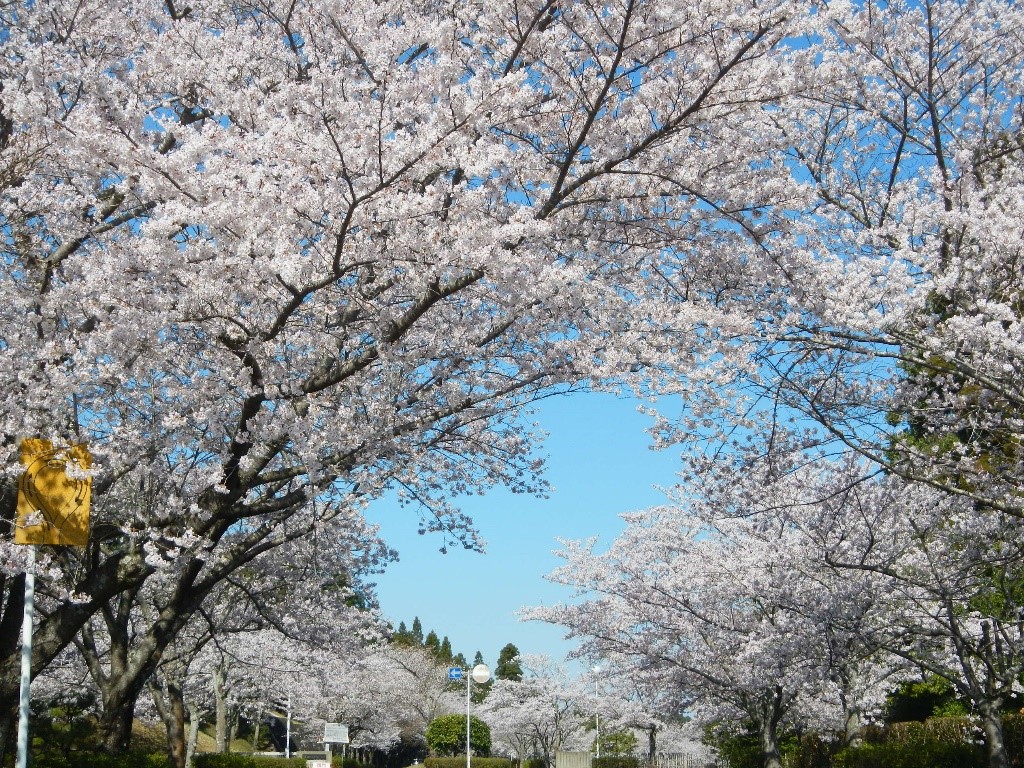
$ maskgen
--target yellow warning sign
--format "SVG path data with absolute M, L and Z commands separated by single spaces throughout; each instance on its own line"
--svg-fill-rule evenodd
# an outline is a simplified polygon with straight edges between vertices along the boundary
M 92 457 L 85 445 L 77 445 L 62 449 L 55 449 L 50 441 L 37 438 L 26 438 L 21 442 L 20 459 L 25 468 L 18 482 L 17 521 L 14 540 L 15 544 L 39 544 L 85 546 L 88 541 L 91 489 L 91 478 L 88 472 L 92 464 Z

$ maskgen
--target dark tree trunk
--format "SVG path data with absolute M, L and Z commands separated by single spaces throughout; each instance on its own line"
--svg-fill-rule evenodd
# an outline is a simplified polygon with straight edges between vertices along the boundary
M 982 719 L 982 726 L 985 738 L 988 768 L 1009 768 L 1009 763 L 1004 740 L 1001 716 L 1001 700 L 985 701 L 979 704 L 978 709 Z
M 776 722 L 770 719 L 766 722 L 761 724 L 760 731 L 760 746 L 764 768 L 782 768 L 781 755 L 778 740 Z
M 113 699 L 104 701 L 103 708 L 98 724 L 98 736 L 102 749 L 109 754 L 120 754 L 126 751 L 130 746 L 135 710 L 138 694 L 120 695 Z
M 168 756 L 175 768 L 186 768 L 187 747 L 185 725 L 185 705 L 181 685 L 175 680 L 166 680 L 163 688 L 155 681 L 151 681 L 150 688 L 156 708 L 164 724 L 167 735 Z
M 781 754 L 778 736 L 778 728 L 788 705 L 783 690 L 779 685 L 765 690 L 751 702 L 754 706 L 748 711 L 757 726 L 763 768 L 782 768 Z

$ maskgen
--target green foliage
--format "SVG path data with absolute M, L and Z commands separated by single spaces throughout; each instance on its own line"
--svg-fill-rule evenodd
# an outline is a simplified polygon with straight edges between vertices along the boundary
M 975 725 L 970 718 L 959 716 L 957 717 L 934 717 L 922 722 L 915 721 L 891 724 L 884 732 L 885 736 L 884 741 L 911 744 L 920 744 L 929 741 L 937 741 L 945 743 L 970 743 L 974 740 Z
M 48 752 L 34 755 L 31 763 L 34 768 L 173 768 L 166 753 L 128 752 L 117 755 L 78 751 L 68 752 Z
M 428 726 L 425 733 L 427 744 L 432 753 L 442 756 L 452 756 L 466 752 L 466 716 L 459 714 L 448 714 L 434 719 Z M 472 752 L 484 756 L 488 756 L 491 748 L 491 736 L 489 727 L 480 719 L 474 716 L 470 720 L 470 747 Z
M 961 702 L 957 700 L 951 684 L 943 678 L 932 675 L 920 681 L 906 682 L 888 697 L 886 707 L 886 720 L 891 723 L 911 721 L 924 721 L 935 715 L 945 716 L 966 714 Z
M 610 755 L 593 759 L 592 764 L 593 768 L 639 768 L 640 762 L 636 756 L 630 755 Z
M 520 650 L 512 643 L 508 643 L 500 650 L 495 670 L 494 678 L 499 679 L 503 679 L 515 681 L 521 681 L 523 676 L 523 671 L 519 661 Z
M 450 663 L 454 656 L 449 638 L 445 635 L 442 639 L 439 649 L 439 660 L 445 663 Z
M 424 638 L 422 625 L 418 617 L 414 617 L 411 629 L 407 628 L 404 621 L 400 622 L 397 629 L 392 633 L 391 642 L 396 645 L 410 647 L 420 647 L 429 651 L 439 663 L 466 668 L 465 658 L 463 654 L 454 652 L 448 637 L 440 638 L 435 630 L 430 630 Z
M 70 690 L 48 699 L 34 699 L 31 703 L 31 731 L 35 754 L 50 753 L 61 755 L 75 749 L 94 749 L 97 745 L 95 716 L 96 698 L 95 693 Z
M 710 743 L 718 751 L 722 763 L 729 768 L 762 768 L 763 762 L 759 738 L 757 734 L 750 732 L 735 733 L 723 728 L 711 728 L 707 734 Z M 799 750 L 799 741 L 795 734 L 788 733 L 779 735 L 779 750 L 784 764 L 789 765 Z
M 464 756 L 460 757 L 429 757 L 425 759 L 423 764 L 425 768 L 465 768 L 466 762 Z M 471 768 L 513 768 L 513 762 L 506 758 L 479 757 L 473 756 L 471 759 Z
M 639 743 L 637 737 L 631 730 L 624 729 L 620 730 L 602 732 L 600 736 L 600 752 L 602 759 L 634 755 Z M 615 765 L 609 765 L 608 768 L 620 768 Z M 621 768 L 629 768 L 627 765 Z
M 340 755 L 332 755 L 332 768 L 368 768 L 371 764 L 362 761 L 353 757 L 344 757 Z
M 1024 762 L 1024 711 L 1004 715 L 1002 719 L 1003 737 L 1007 754 L 1018 761 L 1018 765 Z
M 440 647 L 440 639 L 434 630 L 430 630 L 424 641 L 424 647 L 431 651 L 435 656 L 439 655 Z
M 821 738 L 818 734 L 804 734 L 799 740 L 796 750 L 786 761 L 786 768 L 833 768 L 833 761 L 835 753 L 841 748 L 842 744 L 838 740 Z
M 522 761 L 522 768 L 547 768 L 547 765 L 544 759 L 540 758 L 531 758 L 526 760 Z
M 202 753 L 196 755 L 194 762 L 196 768 L 305 768 L 306 760 L 302 758 L 292 758 L 288 759 L 277 757 L 270 757 L 231 753 Z
M 983 747 L 968 743 L 949 743 L 930 739 L 917 742 L 905 742 L 865 743 L 858 747 L 843 749 L 835 755 L 833 765 L 837 768 L 984 768 L 987 763 Z

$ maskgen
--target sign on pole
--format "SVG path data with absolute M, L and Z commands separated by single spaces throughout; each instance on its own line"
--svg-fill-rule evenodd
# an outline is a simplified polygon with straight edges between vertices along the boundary
M 326 744 L 349 744 L 349 734 L 347 724 L 335 723 L 325 723 L 325 728 L 323 742 Z
M 17 516 L 14 544 L 40 544 L 66 546 L 84 546 L 88 543 L 91 485 L 90 469 L 93 457 L 84 445 L 76 445 L 66 449 L 56 449 L 50 441 L 37 438 L 24 438 L 20 447 L 20 460 L 25 469 L 18 478 Z
M 462 679 L 463 675 L 463 670 L 459 667 L 450 667 L 448 670 L 448 679 L 453 681 L 457 681 Z
M 85 445 L 77 445 L 57 450 L 51 441 L 39 438 L 26 438 L 21 441 L 19 457 L 24 468 L 18 479 L 14 544 L 32 545 L 29 568 L 26 572 L 22 628 L 21 675 L 16 768 L 27 768 L 28 760 L 32 641 L 36 545 L 85 546 L 88 542 L 91 489 L 92 483 L 90 473 L 93 458 Z

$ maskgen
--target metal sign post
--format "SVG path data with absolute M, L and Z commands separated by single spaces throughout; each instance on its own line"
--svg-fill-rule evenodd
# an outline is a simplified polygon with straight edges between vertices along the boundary
M 36 554 L 37 549 L 34 545 L 30 547 L 29 564 L 25 576 L 25 587 L 23 617 L 19 718 L 17 744 L 17 768 L 27 768 L 29 740 L 30 692 L 31 676 L 32 635 L 34 608 L 34 589 Z
M 14 544 L 30 545 L 29 565 L 25 575 L 25 591 L 23 616 L 20 693 L 16 768 L 28 768 L 31 670 L 34 609 L 34 591 L 37 545 L 83 546 L 88 543 L 89 518 L 92 482 L 89 472 L 93 459 L 85 444 L 56 449 L 51 441 L 38 438 L 25 438 L 20 443 L 19 459 L 24 468 L 18 479 L 18 489 Z M 69 465 L 75 465 L 72 473 L 68 473 Z

